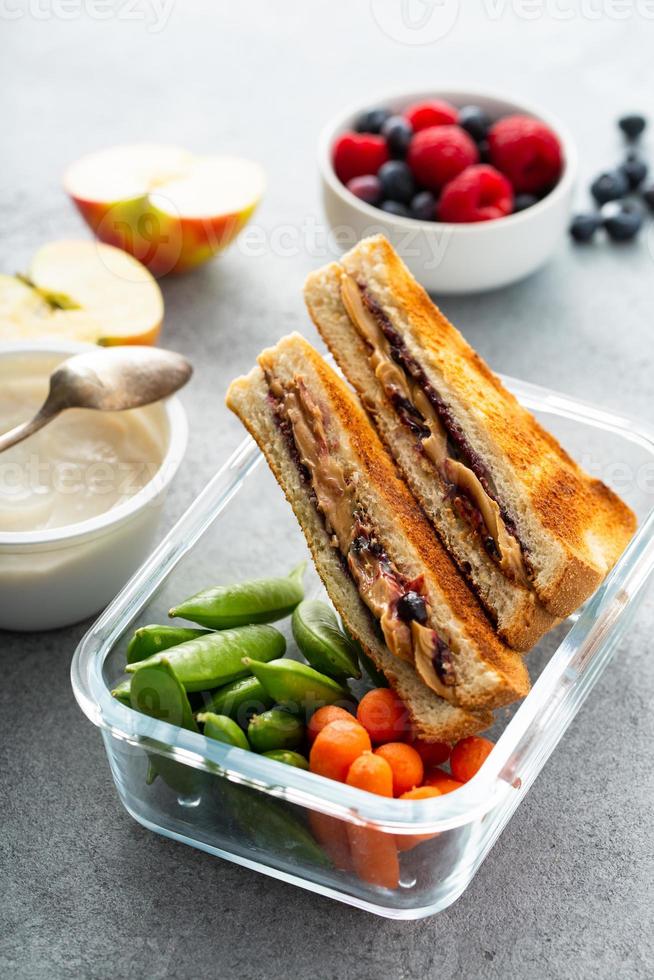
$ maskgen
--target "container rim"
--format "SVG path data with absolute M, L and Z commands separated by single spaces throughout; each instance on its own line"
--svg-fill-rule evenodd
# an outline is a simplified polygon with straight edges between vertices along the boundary
M 167 426 L 166 449 L 156 472 L 138 492 L 117 506 L 95 517 L 69 525 L 38 531 L 0 531 L 0 552 L 30 551 L 47 550 L 56 545 L 63 547 L 78 544 L 81 539 L 90 539 L 111 532 L 158 497 L 168 487 L 184 458 L 188 441 L 188 423 L 186 413 L 181 402 L 175 394 L 161 402 L 165 414 Z M 15 343 L 0 343 L 0 358 L 6 355 L 23 355 L 74 354 L 93 349 L 97 345 L 70 341 L 45 340 L 41 342 L 29 344 Z
M 224 744 L 132 711 L 112 697 L 102 677 L 103 662 L 117 639 L 127 628 L 165 578 L 222 511 L 263 458 L 254 441 L 248 436 L 83 638 L 74 655 L 71 667 L 72 688 L 80 707 L 93 723 L 118 738 L 197 768 L 220 773 L 231 780 L 339 818 L 396 833 L 440 832 L 470 823 L 509 801 L 513 808 L 531 785 L 611 656 L 626 622 L 626 614 L 654 572 L 654 511 L 653 507 L 609 576 L 590 599 L 507 726 L 480 771 L 457 792 L 418 802 L 386 799 Z M 566 395 L 503 375 L 503 381 L 526 407 L 581 422 L 612 433 L 641 446 L 654 457 L 654 429 Z

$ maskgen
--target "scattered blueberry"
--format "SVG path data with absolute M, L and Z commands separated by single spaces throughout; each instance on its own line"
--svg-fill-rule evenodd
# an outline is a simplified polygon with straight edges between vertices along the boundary
M 487 140 L 483 140 L 478 143 L 477 149 L 478 148 L 480 163 L 490 163 L 490 148 L 489 144 Z
M 383 164 L 378 171 L 378 175 L 381 185 L 382 198 L 397 202 L 408 205 L 415 193 L 415 180 L 409 167 L 404 161 L 392 160 Z
M 638 205 L 632 204 L 625 204 L 616 215 L 609 217 L 603 222 L 606 232 L 613 241 L 618 242 L 624 242 L 633 240 L 637 235 L 642 227 L 644 215 L 642 210 Z
M 633 141 L 637 140 L 644 130 L 646 126 L 646 120 L 641 114 L 629 114 L 622 117 L 618 120 L 618 125 L 629 141 Z
M 413 218 L 430 221 L 435 220 L 436 214 L 436 198 L 430 191 L 422 191 L 415 195 L 411 201 L 410 206 L 410 213 Z
M 538 202 L 538 198 L 534 195 L 526 193 L 520 193 L 515 196 L 514 200 L 513 213 L 519 212 L 531 207 Z
M 629 190 L 629 183 L 625 174 L 620 170 L 614 170 L 602 173 L 595 179 L 591 185 L 591 192 L 596 201 L 600 205 L 612 200 L 618 199 L 626 195 Z
M 645 202 L 650 210 L 654 212 L 654 184 L 651 184 L 646 188 L 641 191 L 642 197 Z
M 394 115 L 386 119 L 381 129 L 381 134 L 385 137 L 389 151 L 392 157 L 403 159 L 406 154 L 413 135 L 413 128 L 408 120 L 404 116 Z
M 346 185 L 348 190 L 360 199 L 371 205 L 375 205 L 381 200 L 381 184 L 379 178 L 373 175 L 367 175 L 352 178 Z
M 601 224 L 601 219 L 597 214 L 593 213 L 575 215 L 570 226 L 570 233 L 575 242 L 584 243 L 591 241 Z
M 411 217 L 409 210 L 405 205 L 393 200 L 385 200 L 380 204 L 380 209 L 392 215 L 404 217 Z
M 355 121 L 354 128 L 355 132 L 364 133 L 379 134 L 385 121 L 390 115 L 390 111 L 384 108 L 373 108 L 360 114 Z
M 642 184 L 646 177 L 648 172 L 648 165 L 640 158 L 634 154 L 630 154 L 625 162 L 621 165 L 620 169 L 626 176 L 631 190 L 636 189 Z
M 483 109 L 478 106 L 472 105 L 464 106 L 459 112 L 458 123 L 477 142 L 485 140 L 492 121 L 489 116 Z

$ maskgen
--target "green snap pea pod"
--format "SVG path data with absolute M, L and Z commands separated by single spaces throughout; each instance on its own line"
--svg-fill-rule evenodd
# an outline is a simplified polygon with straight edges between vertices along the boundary
M 111 691 L 112 696 L 125 705 L 131 707 L 130 689 L 131 685 L 131 677 L 118 682 L 116 685 Z
M 337 619 L 333 611 L 326 603 L 316 600 L 304 600 L 295 608 L 292 618 L 292 632 L 298 647 L 310 665 L 315 669 L 339 680 L 350 677 L 361 678 L 356 651 L 346 636 L 339 628 Z
M 246 676 L 217 689 L 212 695 L 203 710 L 229 716 L 240 724 L 244 724 L 252 713 L 264 711 L 273 705 L 273 699 L 269 697 L 260 681 L 255 676 Z
M 164 658 L 159 662 L 144 669 L 133 676 L 130 687 L 131 705 L 134 709 L 150 716 L 193 731 L 198 731 L 186 693 L 167 660 Z M 148 769 L 145 782 L 150 785 L 158 774 L 171 789 L 184 796 L 190 796 L 198 793 L 206 782 L 206 775 L 169 758 L 152 753 L 148 755 Z
M 287 577 L 262 579 L 211 588 L 197 593 L 169 611 L 169 617 L 180 617 L 210 628 L 219 630 L 255 623 L 268 623 L 288 616 L 304 596 L 302 579 L 306 563 L 302 562 Z
M 142 670 L 159 663 L 164 659 L 168 661 L 187 692 L 204 691 L 230 682 L 249 673 L 249 669 L 242 661 L 247 657 L 250 662 L 273 660 L 283 655 L 286 645 L 285 637 L 271 625 L 251 625 L 233 629 L 209 633 L 136 663 L 127 665 L 126 671 L 136 676 Z
M 270 696 L 277 704 L 292 704 L 306 709 L 313 708 L 317 705 L 333 703 L 342 699 L 348 701 L 351 697 L 350 692 L 331 678 L 306 665 L 290 659 L 280 658 L 264 664 L 246 657 L 244 663 L 260 681 Z
M 305 770 L 309 770 L 309 764 L 306 758 L 298 752 L 285 749 L 277 749 L 261 753 L 264 757 L 272 759 L 281 763 Z
M 203 724 L 203 732 L 206 737 L 246 750 L 250 750 L 250 745 L 244 733 L 238 725 L 229 717 L 211 712 L 203 712 L 196 715 L 196 720 Z
M 273 708 L 252 718 L 247 729 L 248 740 L 253 750 L 257 752 L 264 752 L 276 749 L 293 749 L 302 743 L 305 732 L 305 727 L 302 721 L 294 715 L 280 708 Z
M 222 798 L 229 808 L 236 822 L 257 848 L 289 859 L 295 863 L 303 864 L 308 863 L 324 868 L 332 867 L 331 861 L 304 825 L 287 806 L 258 791 L 240 787 L 222 780 L 226 784 L 223 788 Z
M 185 690 L 168 659 L 161 655 L 161 659 L 137 671 L 131 679 L 130 692 L 131 707 L 147 715 L 195 732 L 199 731 Z
M 151 624 L 137 629 L 130 640 L 127 648 L 126 657 L 127 663 L 135 663 L 180 644 L 204 635 L 207 631 L 200 629 L 178 627 L 163 625 Z

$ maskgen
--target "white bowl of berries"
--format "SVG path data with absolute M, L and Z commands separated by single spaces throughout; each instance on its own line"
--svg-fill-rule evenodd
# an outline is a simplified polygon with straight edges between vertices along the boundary
M 419 281 L 431 292 L 446 294 L 478 292 L 507 285 L 530 274 L 548 260 L 565 235 L 569 220 L 577 164 L 574 146 L 561 125 L 540 109 L 476 91 L 412 92 L 376 101 L 374 107 L 354 107 L 334 118 L 321 133 L 319 155 L 324 207 L 334 240 L 345 249 L 363 237 L 380 232 L 386 235 Z

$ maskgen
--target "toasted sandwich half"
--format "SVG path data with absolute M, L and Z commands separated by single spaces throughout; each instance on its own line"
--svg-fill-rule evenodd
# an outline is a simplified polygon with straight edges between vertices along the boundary
M 363 240 L 340 260 L 309 275 L 304 294 L 313 320 L 346 377 L 352 383 L 417 498 L 504 639 L 516 650 L 528 650 L 547 629 L 576 609 L 594 591 L 620 555 L 635 530 L 635 515 L 605 484 L 587 475 L 519 403 L 436 307 L 382 235 Z
M 226 401 L 258 442 L 295 512 L 329 594 L 345 624 L 406 703 L 417 731 L 427 738 L 451 740 L 490 724 L 489 708 L 514 701 L 527 693 L 530 682 L 522 658 L 501 643 L 403 481 L 353 393 L 303 338 L 295 333 L 260 355 L 258 368 L 230 385 Z

